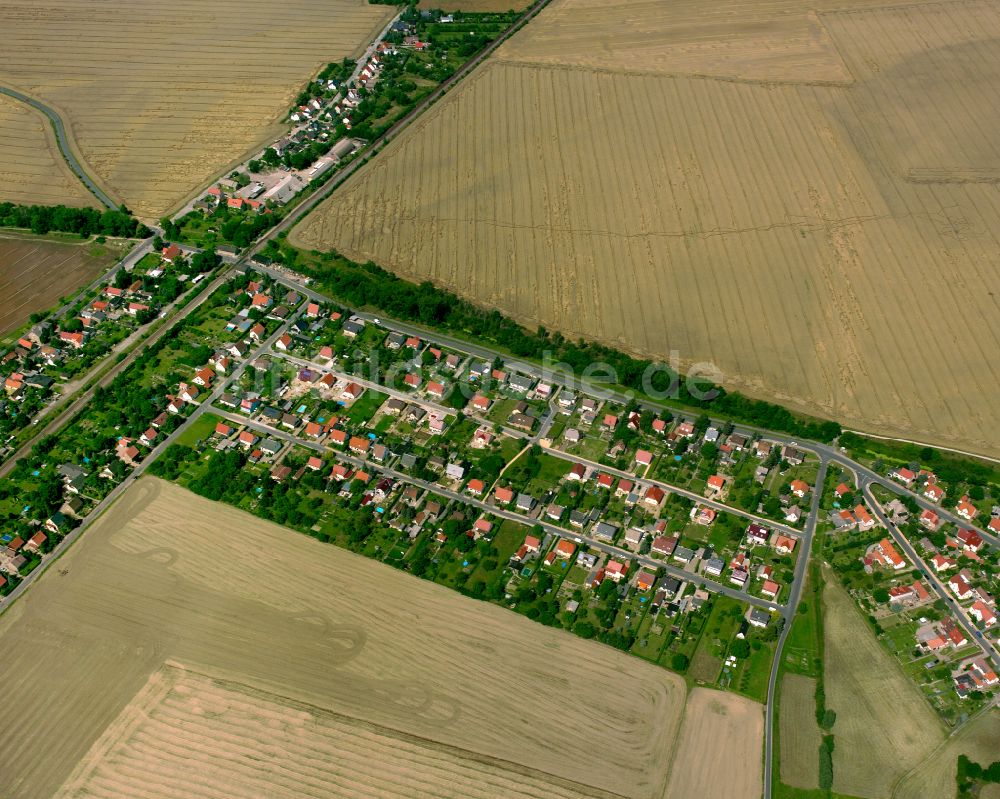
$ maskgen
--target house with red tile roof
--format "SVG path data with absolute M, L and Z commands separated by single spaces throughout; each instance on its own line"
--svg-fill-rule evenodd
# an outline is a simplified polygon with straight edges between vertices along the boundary
M 976 530 L 963 528 L 957 532 L 956 537 L 961 543 L 965 550 L 972 553 L 977 553 L 984 542 L 982 538 Z
M 810 492 L 810 485 L 799 479 L 791 481 L 790 488 L 791 492 L 800 499 Z
M 934 502 L 941 502 L 946 494 L 943 488 L 934 483 L 928 483 L 925 487 L 923 493 L 924 497 Z
M 627 565 L 614 560 L 609 560 L 605 567 L 605 572 L 607 577 L 618 583 L 627 575 L 628 569 Z
M 941 526 L 941 520 L 937 513 L 929 509 L 924 509 L 920 516 L 919 521 L 923 526 L 932 531 L 936 531 Z
M 994 610 L 981 600 L 976 600 L 970 608 L 968 613 L 987 629 L 991 628 L 997 623 L 997 618 Z
M 575 463 L 566 475 L 566 479 L 572 481 L 580 481 L 584 480 L 586 473 L 586 468 L 581 464 Z
M 956 507 L 956 514 L 970 521 L 976 517 L 977 509 L 969 500 L 968 496 L 963 496 Z
M 495 499 L 498 503 L 507 504 L 511 503 L 514 499 L 514 493 L 512 489 L 501 487 L 495 488 L 494 495 Z
M 780 590 L 780 585 L 772 580 L 766 580 L 763 584 L 761 590 L 762 595 L 772 599 L 776 598 Z
M 856 518 L 859 530 L 866 531 L 872 528 L 877 524 L 876 520 L 868 511 L 865 505 L 859 504 L 854 508 L 854 517 Z
M 576 551 L 576 544 L 566 539 L 560 539 L 554 550 L 558 556 L 564 559 L 568 559 L 572 557 Z
M 931 563 L 936 573 L 940 573 L 949 570 L 957 565 L 957 561 L 949 557 L 943 556 L 940 554 L 935 554 L 931 559 Z
M 963 569 L 962 571 L 950 577 L 948 581 L 949 588 L 956 596 L 960 600 L 965 600 L 971 598 L 973 589 L 970 583 L 971 575 L 967 569 Z
M 643 503 L 648 506 L 654 508 L 659 508 L 662 504 L 665 498 L 666 494 L 664 490 L 658 486 L 652 485 L 647 488 L 643 496 Z
M 908 487 L 912 485 L 916 477 L 915 473 L 909 469 L 904 467 L 900 467 L 890 472 L 890 477 Z
M 793 552 L 797 544 L 797 539 L 792 537 L 781 534 L 776 534 L 773 543 L 773 548 L 780 554 L 787 554 Z
M 906 563 L 898 553 L 893 544 L 888 538 L 884 538 L 874 548 L 879 554 L 882 561 L 885 565 L 897 570 L 905 568 Z
M 638 466 L 649 466 L 652 462 L 653 456 L 651 452 L 643 449 L 638 449 L 635 455 L 635 461 Z
M 469 480 L 466 489 L 472 496 L 479 496 L 483 493 L 485 486 L 483 480 L 474 478 Z

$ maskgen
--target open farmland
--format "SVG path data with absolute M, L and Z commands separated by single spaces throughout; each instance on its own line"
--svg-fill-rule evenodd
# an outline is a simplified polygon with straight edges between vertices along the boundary
M 291 233 L 292 243 L 376 261 L 409 278 L 429 280 L 528 324 L 593 338 L 645 356 L 714 363 L 727 386 L 850 426 L 1000 455 L 1000 408 L 993 397 L 1000 371 L 991 354 L 1000 349 L 995 253 L 1000 245 L 1000 149 L 991 133 L 1000 123 L 1000 106 L 991 99 L 1000 66 L 1000 8 L 980 0 L 880 8 L 866 1 L 833 13 L 828 2 L 730 2 L 700 19 L 694 3 L 599 6 L 590 0 L 561 0 L 504 45 L 492 60 L 402 134 Z M 816 32 L 786 38 L 784 26 L 803 26 Z M 587 46 L 585 35 L 607 39 L 607 47 Z
M 669 798 L 698 797 L 702 799 L 757 799 L 762 792 L 761 754 L 764 717 L 762 705 L 746 698 L 705 688 L 695 688 L 689 696 L 667 794 Z
M 61 154 L 49 122 L 42 113 L 8 96 L 0 95 L 0 200 L 21 204 L 62 205 L 81 207 L 99 207 L 98 201 L 83 185 L 69 168 Z
M 974 761 L 987 766 L 1000 759 L 1000 710 L 994 708 L 959 730 L 929 757 L 901 780 L 893 794 L 894 799 L 948 799 L 956 796 L 956 783 L 955 779 L 958 755 L 964 754 Z M 983 790 L 980 794 L 980 799 L 1000 799 L 1000 786 L 992 785 L 991 791 Z
M 2 4 L 4 56 L 0 64 L 0 83 L 39 98 L 61 115 L 87 167 L 104 188 L 142 216 L 157 217 L 178 206 L 193 191 L 281 130 L 278 123 L 301 87 L 324 63 L 360 53 L 394 10 L 360 0 L 292 0 L 278 4 L 264 0 L 222 0 L 207 6 L 198 0 L 167 3 L 60 0 L 42 5 L 30 0 L 6 0 Z
M 56 304 L 60 298 L 69 295 L 108 268 L 120 254 L 120 247 L 110 244 L 100 245 L 91 241 L 66 243 L 10 234 L 0 234 L 0 297 L 4 298 L 0 311 L 0 336 L 25 324 L 33 312 L 45 310 Z
M 818 789 L 820 730 L 815 718 L 815 698 L 816 680 L 799 674 L 785 673 L 782 679 L 780 694 L 780 778 L 782 783 L 802 789 Z
M 0 770 L 0 794 L 7 796 L 259 797 L 338 796 L 411 797 L 417 784 L 427 796 L 661 797 L 686 695 L 683 679 L 639 660 L 551 629 L 272 524 L 149 478 L 139 481 L 29 593 L 0 618 L 0 639 L 10 655 L 0 666 L 9 689 L 7 712 L 22 720 L 18 734 L 0 741 L 0 754 L 19 768 Z M 747 769 L 759 763 L 759 739 L 752 757 Z
M 827 707 L 836 712 L 833 787 L 836 792 L 871 799 L 888 799 L 897 780 L 924 761 L 945 738 L 940 722 L 919 691 L 886 652 L 861 617 L 850 597 L 829 569 L 824 569 L 825 690 Z

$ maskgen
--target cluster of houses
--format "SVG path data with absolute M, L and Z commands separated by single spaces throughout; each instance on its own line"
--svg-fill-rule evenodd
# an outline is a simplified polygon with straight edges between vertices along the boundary
M 708 599 L 708 593 L 701 589 L 696 589 L 689 595 L 685 595 L 690 582 L 671 575 L 664 576 L 661 569 L 635 563 L 620 556 L 586 551 L 567 538 L 547 535 L 545 541 L 530 533 L 510 559 L 512 568 L 519 569 L 536 560 L 546 567 L 561 562 L 575 565 L 586 572 L 583 588 L 596 591 L 606 580 L 620 586 L 619 590 L 632 590 L 651 596 L 650 613 L 656 615 L 662 612 L 669 617 L 690 610 L 696 610 Z M 745 623 L 757 627 L 766 627 L 772 617 L 768 612 L 752 607 L 747 613 Z M 574 601 L 567 605 L 567 611 L 575 612 L 578 604 Z
M 100 287 L 98 295 L 79 310 L 77 315 L 64 317 L 57 322 L 43 321 L 34 325 L 5 352 L 0 357 L 0 377 L 3 381 L 4 394 L 0 398 L 0 434 L 5 427 L 3 421 L 16 415 L 18 408 L 24 406 L 26 400 L 34 400 L 34 407 L 49 397 L 55 382 L 51 372 L 66 369 L 106 323 L 122 323 L 132 326 L 154 310 L 155 301 L 144 288 L 143 280 L 137 278 L 123 286 L 110 284 Z

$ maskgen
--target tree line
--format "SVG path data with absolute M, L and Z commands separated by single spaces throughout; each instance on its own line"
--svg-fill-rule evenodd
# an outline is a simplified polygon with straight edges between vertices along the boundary
M 636 358 L 610 347 L 581 339 L 574 341 L 542 327 L 532 332 L 494 309 L 483 309 L 427 281 L 417 284 L 402 279 L 371 262 L 357 263 L 334 252 L 323 254 L 319 264 L 307 262 L 292 248 L 275 244 L 266 252 L 273 259 L 287 264 L 317 281 L 325 290 L 350 306 L 376 308 L 393 317 L 491 344 L 518 357 L 541 360 L 545 357 L 569 366 L 577 376 L 593 363 L 605 363 L 613 369 L 621 386 L 638 391 L 644 391 L 643 379 L 655 364 L 649 360 Z M 793 436 L 829 442 L 841 433 L 840 425 L 833 422 L 801 417 L 776 404 L 750 398 L 704 381 L 685 381 L 674 371 L 659 364 L 650 381 L 652 389 L 663 392 L 672 391 L 673 400 L 687 407 Z
M 51 206 L 23 205 L 5 202 L 0 204 L 0 227 L 26 228 L 39 235 L 55 231 L 73 233 L 85 238 L 96 235 L 130 238 L 145 238 L 152 233 L 146 226 L 134 217 L 124 205 L 115 210 L 100 210 L 89 208 L 73 208 L 62 205 Z

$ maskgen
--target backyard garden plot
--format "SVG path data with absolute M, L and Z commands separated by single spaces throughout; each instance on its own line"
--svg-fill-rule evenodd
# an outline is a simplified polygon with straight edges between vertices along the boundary
M 192 192 L 280 131 L 279 123 L 295 95 L 323 64 L 360 53 L 394 12 L 390 7 L 353 0 L 293 0 L 282 2 L 223 0 L 208 6 L 196 0 L 164 4 L 136 0 L 110 1 L 59 0 L 41 5 L 31 0 L 9 0 L 3 3 L 4 56 L 0 65 L 0 83 L 36 97 L 60 113 L 88 170 L 114 195 L 143 217 L 157 217 L 178 206 Z

